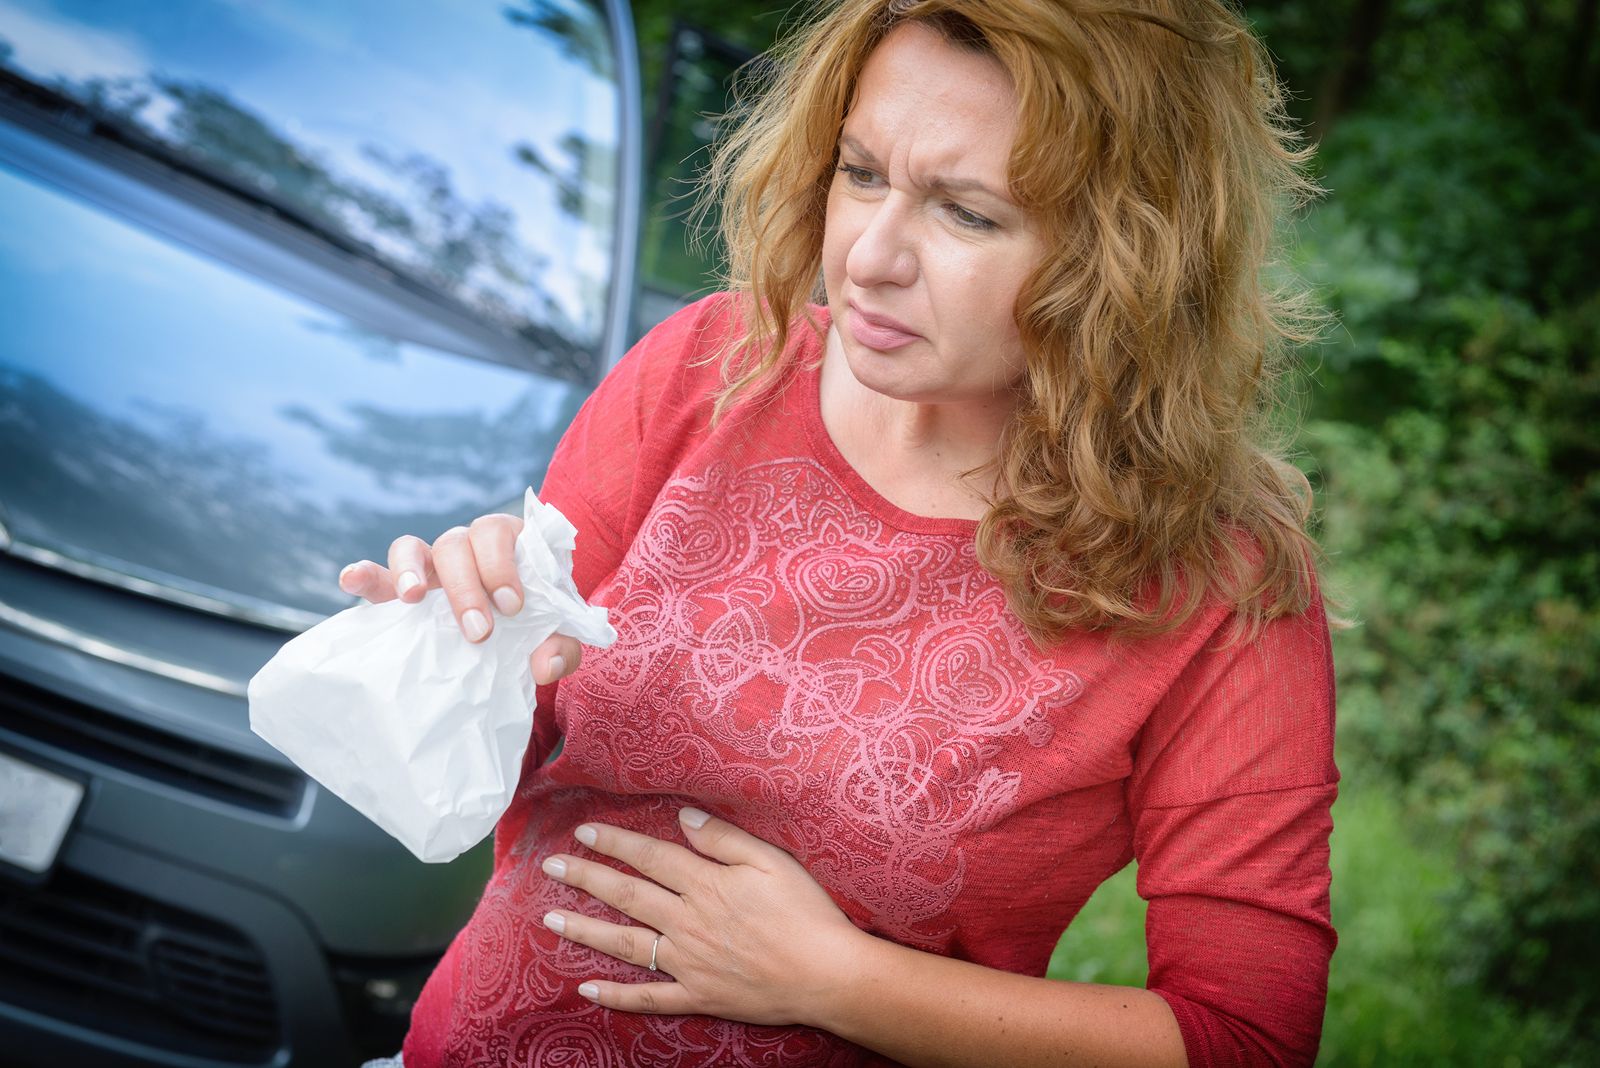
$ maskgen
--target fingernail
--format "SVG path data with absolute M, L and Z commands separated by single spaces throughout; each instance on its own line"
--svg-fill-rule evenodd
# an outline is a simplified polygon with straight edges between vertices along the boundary
M 566 923 L 565 918 L 557 912 L 549 912 L 544 916 L 543 921 L 548 928 L 558 933 L 563 933 L 565 929 Z
M 469 640 L 475 642 L 481 639 L 487 634 L 489 627 L 488 621 L 482 612 L 476 609 L 470 609 L 461 616 L 461 624 L 463 632 Z
M 574 837 L 586 846 L 593 847 L 597 841 L 597 832 L 594 827 L 587 825 L 581 825 L 574 831 Z
M 543 863 L 542 868 L 545 873 L 553 878 L 564 879 L 566 875 L 567 866 L 562 859 L 553 857 L 548 859 Z
M 518 593 L 507 585 L 493 592 L 493 601 L 502 615 L 509 616 L 514 615 L 521 608 L 521 599 Z
M 547 660 L 547 676 L 550 682 L 558 681 L 564 674 L 567 666 L 564 657 L 560 654 L 554 654 Z
M 421 584 L 421 579 L 415 572 L 407 571 L 402 573 L 396 585 L 398 595 L 403 597 L 412 589 Z
M 597 1000 L 599 996 L 599 989 L 597 984 L 587 982 L 582 984 L 578 988 L 578 993 L 583 997 L 590 1000 Z
M 689 828 L 698 830 L 703 827 L 710 818 L 708 813 L 693 807 L 686 807 L 680 810 L 680 818 Z
M 346 586 L 347 580 L 352 580 L 357 572 L 358 565 L 354 564 L 350 564 L 341 570 L 338 577 L 338 582 L 342 589 Z M 356 581 L 350 581 L 351 592 L 361 584 Z

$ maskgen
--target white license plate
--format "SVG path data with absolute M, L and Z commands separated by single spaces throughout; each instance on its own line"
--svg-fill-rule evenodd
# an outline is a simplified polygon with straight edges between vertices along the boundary
M 84 794 L 84 786 L 80 783 L 0 752 L 0 860 L 36 874 L 50 870 Z

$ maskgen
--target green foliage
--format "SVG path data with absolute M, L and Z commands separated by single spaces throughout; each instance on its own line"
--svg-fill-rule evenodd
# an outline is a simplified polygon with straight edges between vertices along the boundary
M 1144 932 L 1147 905 L 1136 893 L 1137 866 L 1131 864 L 1099 887 L 1074 919 L 1053 953 L 1047 969 L 1047 977 L 1063 980 L 1144 987 L 1149 974 Z
M 1600 221 L 1589 194 L 1600 180 L 1600 148 L 1577 123 L 1452 112 L 1423 105 L 1408 113 L 1370 114 L 1346 119 L 1323 149 L 1334 200 L 1309 220 L 1300 247 L 1301 269 L 1322 284 L 1344 327 L 1323 352 L 1324 370 L 1307 438 L 1323 481 L 1324 539 L 1361 626 L 1338 638 L 1341 727 L 1359 778 L 1385 773 L 1400 783 L 1419 827 L 1455 844 L 1459 879 L 1447 889 L 1452 976 L 1477 981 L 1572 1020 L 1593 1040 L 1600 994 L 1591 980 L 1600 945 L 1600 547 L 1600 450 L 1592 429 L 1600 403 L 1600 291 L 1585 256 L 1600 243 Z
M 1403 807 L 1381 783 L 1363 787 L 1347 779 L 1334 809 L 1335 830 L 1332 842 L 1332 913 L 1341 938 L 1332 962 L 1319 1065 L 1329 1068 L 1405 1065 L 1449 1065 L 1476 1068 L 1570 1068 L 1587 1062 L 1569 1027 L 1552 1014 L 1527 1011 L 1508 999 L 1489 995 L 1451 971 L 1447 949 L 1453 937 L 1448 895 L 1456 880 L 1454 860 L 1445 842 L 1417 842 Z M 1100 886 L 1059 942 L 1047 975 L 1060 980 L 1143 986 L 1147 973 L 1143 927 L 1146 907 L 1135 890 L 1136 869 L 1132 865 Z M 1350 764 L 1348 747 L 1340 755 Z
M 648 95 L 657 87 L 663 74 L 662 65 L 675 24 L 685 23 L 715 34 L 752 52 L 765 51 L 776 40 L 789 19 L 805 17 L 805 5 L 773 4 L 760 0 L 634 0 L 632 10 L 639 46 L 645 91 Z
M 1456 878 L 1454 859 L 1444 843 L 1419 843 L 1401 806 L 1383 788 L 1366 788 L 1347 779 L 1334 809 L 1335 830 L 1332 843 L 1333 915 L 1341 940 L 1333 960 L 1319 1065 L 1331 1066 L 1449 1065 L 1506 1068 L 1534 1065 L 1558 1068 L 1586 1063 L 1568 1027 L 1552 1015 L 1527 1011 L 1508 1000 L 1486 994 L 1453 972 L 1447 959 L 1454 935 L 1448 897 Z

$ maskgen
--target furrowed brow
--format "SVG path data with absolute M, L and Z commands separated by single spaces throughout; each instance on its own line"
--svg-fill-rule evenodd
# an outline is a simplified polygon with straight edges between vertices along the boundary
M 953 194 L 964 193 L 979 193 L 1007 205 L 1015 206 L 1010 196 L 977 179 L 935 175 L 921 184 L 926 188 Z M 840 137 L 840 145 L 858 159 L 863 165 L 881 170 L 882 166 L 877 159 L 860 141 L 847 134 Z
M 967 179 L 934 175 L 927 182 L 928 187 L 951 193 L 959 193 L 976 192 L 1006 203 L 1011 202 L 1009 197 L 997 191 L 987 184 L 976 179 Z
M 876 157 L 857 140 L 849 135 L 842 135 L 840 139 L 840 146 L 847 149 L 865 165 L 878 168 L 880 165 Z

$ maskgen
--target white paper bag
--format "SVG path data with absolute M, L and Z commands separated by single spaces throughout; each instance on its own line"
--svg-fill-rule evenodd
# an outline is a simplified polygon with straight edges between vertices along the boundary
M 289 641 L 252 679 L 248 688 L 251 728 L 313 778 L 387 831 L 424 862 L 448 862 L 487 836 L 512 799 L 531 729 L 535 690 L 528 658 L 537 645 L 557 631 L 600 648 L 616 640 L 603 608 L 586 605 L 570 578 L 575 529 L 557 509 L 538 500 L 530 487 L 525 496 L 525 526 L 515 545 L 525 605 L 514 617 L 497 615 L 491 636 L 474 646 L 462 633 L 442 589 L 430 589 L 420 603 L 362 604 L 340 612 Z

